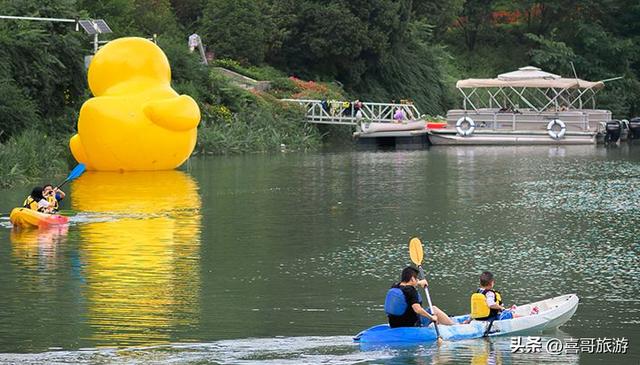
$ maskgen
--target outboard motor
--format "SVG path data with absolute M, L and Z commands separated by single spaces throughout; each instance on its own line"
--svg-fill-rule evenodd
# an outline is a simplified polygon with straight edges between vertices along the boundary
M 624 119 L 620 120 L 621 127 L 621 131 L 620 140 L 622 142 L 627 141 L 629 138 L 629 122 L 627 119 Z
M 640 139 L 640 117 L 637 117 L 630 119 L 628 123 L 629 131 L 629 138 L 632 139 Z
M 621 123 L 617 120 L 607 121 L 605 128 L 605 136 L 604 140 L 605 144 L 613 143 L 617 142 L 620 138 L 621 132 Z

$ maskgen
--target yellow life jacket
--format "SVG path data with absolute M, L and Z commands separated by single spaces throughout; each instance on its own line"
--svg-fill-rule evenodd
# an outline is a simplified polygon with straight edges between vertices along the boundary
M 32 210 L 39 211 L 38 201 L 37 203 L 30 195 L 24 200 L 23 205 L 23 207 L 27 208 Z
M 495 300 L 497 304 L 502 305 L 501 294 L 497 291 L 490 289 L 479 289 L 471 295 L 471 319 L 486 319 L 499 313 L 499 311 L 495 309 L 491 309 L 488 305 L 486 301 L 486 292 L 493 292 L 495 295 Z

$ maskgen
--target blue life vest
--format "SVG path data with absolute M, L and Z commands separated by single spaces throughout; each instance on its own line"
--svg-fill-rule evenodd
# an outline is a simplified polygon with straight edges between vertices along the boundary
M 408 308 L 408 304 L 403 292 L 400 288 L 394 287 L 389 289 L 386 296 L 384 306 L 385 313 L 389 315 L 400 316 L 404 315 Z M 418 301 L 420 302 L 423 300 L 418 292 Z

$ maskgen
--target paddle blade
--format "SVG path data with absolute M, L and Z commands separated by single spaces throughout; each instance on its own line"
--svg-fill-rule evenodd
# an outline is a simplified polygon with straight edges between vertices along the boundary
M 415 237 L 410 240 L 409 247 L 409 251 L 411 259 L 413 263 L 419 266 L 422 264 L 423 256 L 423 249 L 422 242 L 417 238 Z
M 71 171 L 67 178 L 67 180 L 72 180 L 80 176 L 86 169 L 85 165 L 81 163 L 80 163 Z

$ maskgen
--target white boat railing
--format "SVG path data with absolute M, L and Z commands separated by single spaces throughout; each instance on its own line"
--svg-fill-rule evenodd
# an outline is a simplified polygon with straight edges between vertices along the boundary
M 530 110 L 521 110 L 517 112 L 504 112 L 494 109 L 484 109 L 472 110 L 454 109 L 447 112 L 447 121 L 450 126 L 455 126 L 457 121 L 463 117 L 471 118 L 475 123 L 477 128 L 482 128 L 498 130 L 510 130 L 514 131 L 533 130 L 546 130 L 547 124 L 554 119 L 560 119 L 566 126 L 567 130 L 576 131 L 592 132 L 597 131 L 601 122 L 606 122 L 611 120 L 611 112 L 607 110 L 588 109 L 553 112 L 544 112 L 540 113 Z
M 399 103 L 385 103 L 361 102 L 362 119 L 357 117 L 357 111 L 356 102 L 331 100 L 291 99 L 280 99 L 285 102 L 296 103 L 304 107 L 306 111 L 306 122 L 310 123 L 325 124 L 350 125 L 357 125 L 363 121 L 371 122 L 388 123 L 396 122 L 393 117 L 397 107 L 402 110 L 407 120 L 418 119 L 421 115 L 417 108 L 413 104 Z

